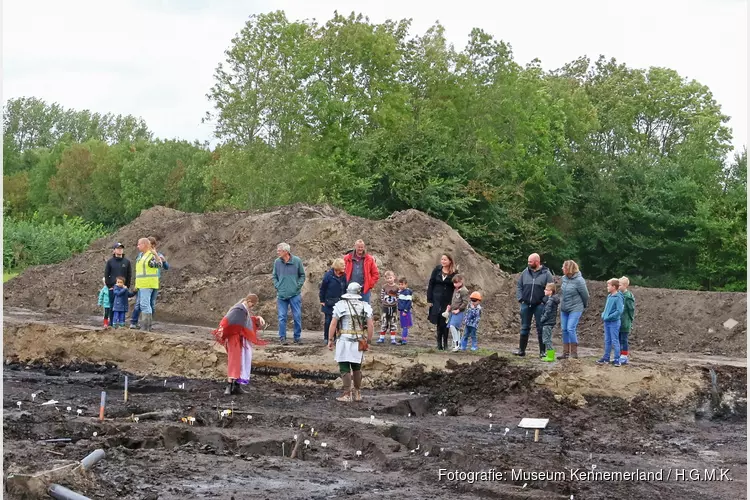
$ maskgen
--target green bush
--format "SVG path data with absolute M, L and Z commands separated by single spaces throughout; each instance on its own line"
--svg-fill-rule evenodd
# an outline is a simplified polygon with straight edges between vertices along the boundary
M 64 216 L 59 222 L 47 221 L 41 221 L 38 215 L 34 214 L 30 220 L 20 220 L 7 216 L 3 216 L 3 264 L 5 269 L 19 269 L 34 265 L 58 263 L 86 249 L 92 241 L 108 233 L 102 225 L 88 222 L 78 217 L 70 217 Z

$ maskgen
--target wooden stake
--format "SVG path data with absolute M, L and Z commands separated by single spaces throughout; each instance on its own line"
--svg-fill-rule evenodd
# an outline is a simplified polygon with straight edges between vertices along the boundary
M 534 438 L 534 442 L 538 442 L 539 434 L 540 430 L 539 429 L 535 429 Z
M 290 458 L 296 458 L 302 442 L 302 440 L 300 439 L 298 439 L 290 456 Z

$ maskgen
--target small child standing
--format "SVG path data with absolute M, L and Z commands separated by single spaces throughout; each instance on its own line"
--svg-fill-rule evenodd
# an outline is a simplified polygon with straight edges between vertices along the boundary
M 471 338 L 472 343 L 471 350 L 474 351 L 478 350 L 477 335 L 478 324 L 481 318 L 482 307 L 480 303 L 482 299 L 480 292 L 473 292 L 470 296 L 470 304 L 466 311 L 464 319 L 464 332 L 461 344 L 461 350 L 466 351 L 469 338 Z
M 454 291 L 451 303 L 445 311 L 450 314 L 448 324 L 453 340 L 454 347 L 452 351 L 457 353 L 460 349 L 460 335 L 459 330 L 463 322 L 464 314 L 469 302 L 469 291 L 463 284 L 464 279 L 462 275 L 457 274 L 453 277 Z
M 619 334 L 619 340 L 621 349 L 620 364 L 628 364 L 629 360 L 629 346 L 628 342 L 635 314 L 635 299 L 633 294 L 628 290 L 629 286 L 629 278 L 624 276 L 619 279 L 619 290 L 622 294 L 624 303 Z
M 385 334 L 390 331 L 391 340 L 391 344 L 396 345 L 396 317 L 399 289 L 396 283 L 396 276 L 393 271 L 389 270 L 384 273 L 386 284 L 382 287 L 380 296 L 381 300 L 381 330 L 377 343 L 381 344 L 385 342 Z
M 614 278 L 607 281 L 607 285 L 608 295 L 604 310 L 601 316 L 604 323 L 604 334 L 605 338 L 604 353 L 601 359 L 595 363 L 602 365 L 610 363 L 610 352 L 614 348 L 614 358 L 613 365 L 617 367 L 621 366 L 620 359 L 621 354 L 620 349 L 619 334 L 621 321 L 621 317 L 623 310 L 623 296 L 619 291 L 619 280 Z
M 113 321 L 112 325 L 114 328 L 125 327 L 125 317 L 128 310 L 128 298 L 136 295 L 135 292 L 131 292 L 125 285 L 125 277 L 117 277 L 115 286 L 113 287 L 114 301 L 112 305 L 113 317 Z
M 402 329 L 401 341 L 401 345 L 406 345 L 409 330 L 412 326 L 412 316 L 411 311 L 413 299 L 413 294 L 412 290 L 408 288 L 408 282 L 405 277 L 401 277 L 398 282 L 398 300 L 397 305 L 400 321 L 400 325 Z
M 106 284 L 105 278 L 102 278 L 104 285 L 102 289 L 100 290 L 98 298 L 98 305 L 103 307 L 104 313 L 103 322 L 103 326 L 105 329 L 109 328 L 109 317 L 111 304 L 109 298 L 109 290 Z
M 552 334 L 556 322 L 558 307 L 560 303 L 560 298 L 557 294 L 557 285 L 553 283 L 548 283 L 545 287 L 545 296 L 542 300 L 544 307 L 544 311 L 540 321 L 543 331 L 543 340 L 546 350 L 546 356 L 542 357 L 542 361 L 551 362 L 555 362 L 555 351 L 552 344 Z

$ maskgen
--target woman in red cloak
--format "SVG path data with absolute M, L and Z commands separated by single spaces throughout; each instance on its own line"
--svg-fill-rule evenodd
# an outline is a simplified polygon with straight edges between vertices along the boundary
M 259 302 L 256 294 L 249 294 L 246 298 L 232 307 L 221 321 L 218 328 L 211 332 L 218 342 L 224 346 L 228 355 L 227 366 L 228 383 L 224 395 L 242 394 L 244 392 L 236 382 L 241 378 L 243 339 L 253 345 L 266 345 L 265 341 L 261 340 L 257 335 L 258 329 L 265 327 L 265 322 L 261 316 L 252 316 L 252 308 Z

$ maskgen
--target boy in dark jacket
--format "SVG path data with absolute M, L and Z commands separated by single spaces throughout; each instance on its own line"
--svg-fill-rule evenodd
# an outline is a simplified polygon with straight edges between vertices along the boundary
M 619 281 L 619 291 L 622 293 L 624 301 L 619 334 L 619 338 L 621 350 L 620 363 L 626 365 L 629 361 L 629 347 L 628 343 L 629 337 L 631 331 L 635 313 L 635 299 L 633 294 L 628 290 L 629 286 L 629 278 L 622 276 Z
M 125 327 L 125 317 L 128 310 L 128 298 L 136 295 L 136 293 L 129 290 L 125 285 L 125 277 L 117 277 L 115 286 L 113 287 L 114 303 L 112 304 L 113 318 L 113 323 L 112 325 L 114 328 Z
M 400 323 L 402 330 L 401 341 L 401 345 L 406 345 L 407 343 L 408 332 L 412 325 L 412 315 L 411 311 L 413 298 L 413 294 L 412 290 L 408 288 L 408 282 L 405 277 L 401 277 L 398 281 L 398 287 L 397 308 L 399 313 Z
M 557 286 L 553 283 L 548 283 L 545 287 L 545 296 L 542 300 L 544 307 L 544 311 L 541 320 L 543 331 L 543 341 L 546 348 L 546 355 L 541 357 L 543 362 L 555 362 L 555 352 L 552 343 L 552 333 L 556 322 L 558 307 L 560 303 L 560 298 L 557 293 Z

